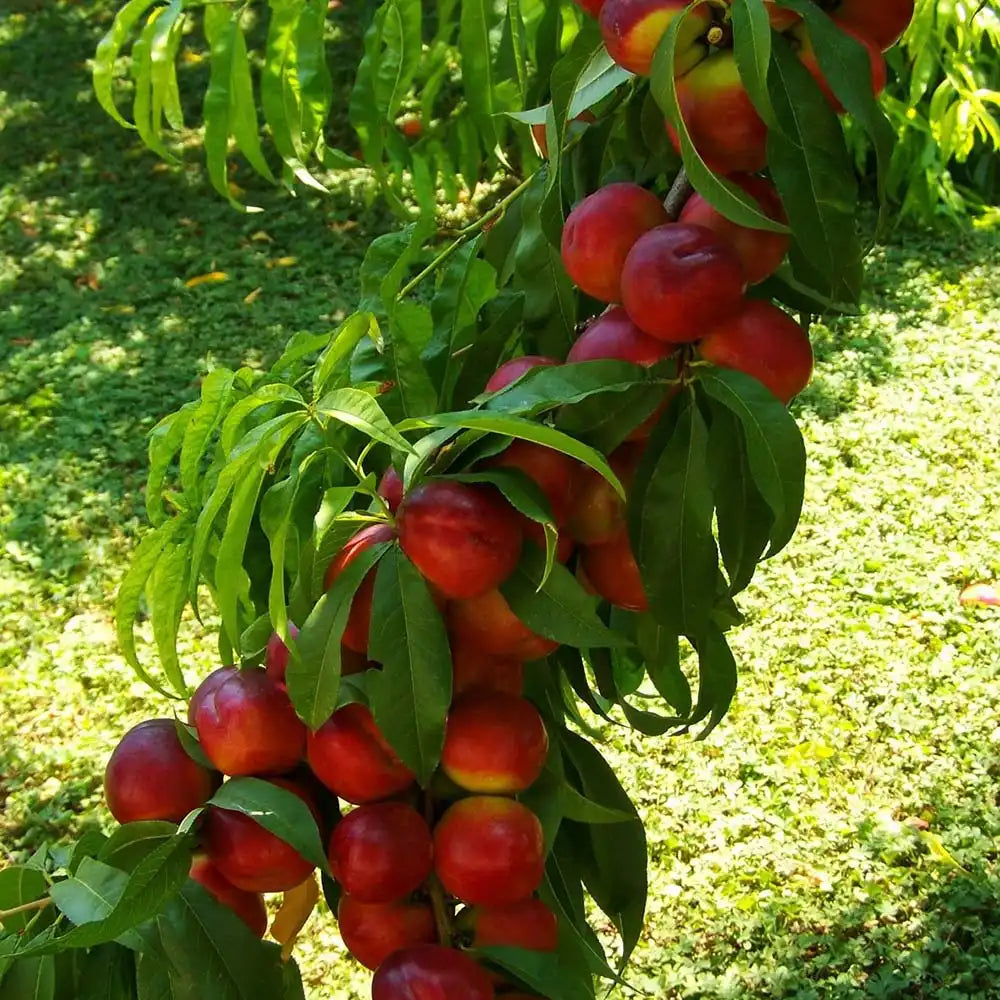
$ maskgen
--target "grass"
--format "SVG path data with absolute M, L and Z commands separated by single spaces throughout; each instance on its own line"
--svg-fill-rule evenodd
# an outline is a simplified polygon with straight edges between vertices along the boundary
M 1000 975 L 997 845 L 1000 837 L 1000 614 L 959 607 L 958 592 L 967 581 L 1000 578 L 1000 240 L 994 233 L 901 234 L 873 259 L 865 317 L 816 330 L 820 367 L 814 384 L 796 405 L 811 454 L 805 517 L 793 545 L 762 572 L 744 602 L 749 621 L 734 637 L 744 670 L 734 712 L 706 742 L 647 740 L 621 730 L 609 731 L 607 752 L 650 824 L 652 894 L 649 921 L 630 979 L 659 998 L 992 998 Z M 165 170 L 95 108 L 83 60 L 106 25 L 106 6 L 48 4 L 0 14 L 0 328 L 4 370 L 0 396 L 0 840 L 8 856 L 108 821 L 99 792 L 102 763 L 121 732 L 144 716 L 169 711 L 134 680 L 116 650 L 110 616 L 114 591 L 141 526 L 145 434 L 159 417 L 196 393 L 198 380 L 213 364 L 264 364 L 295 329 L 324 329 L 355 301 L 357 264 L 369 240 L 389 224 L 348 182 L 323 199 L 269 196 L 264 216 L 239 217 L 210 192 L 195 162 L 180 170 Z M 312 1000 L 356 1000 L 367 995 L 367 977 L 344 960 L 332 921 L 319 915 L 298 948 Z M 185 663 L 195 677 L 216 665 L 211 638 L 191 628 L 185 635 Z M 229 279 L 186 289 L 185 280 L 214 270 Z

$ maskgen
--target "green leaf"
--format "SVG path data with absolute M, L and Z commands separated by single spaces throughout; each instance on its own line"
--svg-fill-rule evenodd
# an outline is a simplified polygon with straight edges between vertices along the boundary
M 452 672 L 450 651 L 445 627 L 425 581 L 395 545 L 380 564 L 375 580 L 369 650 L 371 657 L 383 665 L 382 673 L 370 679 L 370 702 L 375 721 L 400 758 L 414 771 L 420 784 L 426 785 L 437 766 L 443 741 L 445 720 L 451 697 Z
M 548 953 L 510 947 L 492 946 L 478 949 L 477 953 L 498 966 L 532 989 L 541 991 L 548 1000 L 593 1000 L 595 995 L 593 981 L 588 970 L 560 952 Z
M 321 843 L 316 821 L 309 808 L 299 796 L 273 783 L 252 777 L 238 777 L 226 781 L 210 800 L 209 805 L 242 813 L 251 818 L 261 826 L 292 847 L 303 857 L 328 873 L 326 854 Z
M 739 593 L 749 584 L 771 537 L 774 516 L 754 482 L 747 455 L 746 441 L 740 422 L 730 410 L 712 398 L 712 419 L 709 438 L 709 452 L 716 508 L 717 530 L 720 550 L 730 583 L 729 594 Z
M 594 449 L 553 428 L 516 415 L 497 414 L 484 411 L 460 411 L 456 412 L 433 414 L 406 420 L 396 426 L 401 433 L 419 429 L 438 427 L 447 428 L 461 428 L 495 433 L 517 439 L 535 442 L 576 459 L 599 473 L 613 486 L 620 496 L 624 497 L 624 489 L 604 457 Z
M 756 380 L 742 373 L 725 369 L 713 369 L 699 378 L 699 384 L 707 394 L 734 414 L 741 424 L 745 438 L 747 463 L 755 485 L 774 515 L 768 557 L 775 555 L 789 542 L 797 526 L 803 502 L 806 459 L 805 446 L 797 424 L 784 406 Z
M 183 697 L 187 695 L 187 687 L 177 652 L 177 638 L 183 611 L 187 601 L 186 570 L 191 551 L 191 539 L 187 538 L 179 543 L 169 542 L 160 554 L 146 587 L 146 594 L 150 612 L 150 618 L 160 663 L 167 680 L 176 692 Z
M 634 821 L 634 814 L 602 805 L 587 798 L 565 781 L 558 789 L 558 799 L 565 818 L 588 824 L 613 824 Z
M 132 952 L 126 948 L 115 944 L 106 944 L 81 954 L 77 963 L 77 975 L 79 983 L 72 1000 L 136 1000 L 136 962 Z
M 248 437 L 255 432 L 260 436 L 259 424 L 248 433 L 244 433 L 243 425 L 252 416 L 258 417 L 257 411 L 269 406 L 271 414 L 284 407 L 275 404 L 289 404 L 298 409 L 305 410 L 304 400 L 295 389 L 282 383 L 274 383 L 260 386 L 231 406 L 222 423 L 219 439 L 219 445 L 223 454 L 231 459 L 235 456 L 237 446 L 243 437 Z
M 381 442 L 396 450 L 410 452 L 413 448 L 394 428 L 377 401 L 368 392 L 354 388 L 340 388 L 328 393 L 315 404 L 315 412 L 332 420 L 337 421 L 360 431 L 373 440 Z
M 131 70 L 134 82 L 133 117 L 137 131 L 145 145 L 166 160 L 176 162 L 161 141 L 159 119 L 153 121 L 152 66 L 151 47 L 157 28 L 157 22 L 169 8 L 157 7 L 149 15 L 139 37 L 133 45 Z
M 690 716 L 692 708 L 692 695 L 689 683 L 681 668 L 678 636 L 662 627 L 651 615 L 645 614 L 638 617 L 636 629 L 636 643 L 645 661 L 649 677 L 660 694 L 681 718 Z
M 484 307 L 482 321 L 473 341 L 456 361 L 461 365 L 456 374 L 454 366 L 450 377 L 453 384 L 446 382 L 443 388 L 444 401 L 456 405 L 465 405 L 484 388 L 489 373 L 495 370 L 523 316 L 524 300 L 521 294 L 507 290 L 502 292 Z
M 51 955 L 34 958 L 21 958 L 15 961 L 0 983 L 0 1000 L 54 1000 L 56 983 L 55 960 Z
M 22 865 L 11 865 L 0 870 L 0 910 L 9 910 L 40 899 L 47 895 L 48 883 L 41 870 Z M 3 931 L 13 934 L 20 933 L 35 914 L 32 911 L 7 917 L 2 924 Z
M 300 103 L 299 129 L 302 137 L 302 145 L 307 153 L 325 147 L 322 133 L 329 116 L 333 92 L 333 86 L 327 61 L 324 33 L 328 4 L 323 0 L 306 0 L 306 4 L 296 28 L 296 45 L 295 82 Z
M 857 302 L 861 291 L 857 283 L 862 252 L 857 233 L 858 185 L 839 121 L 809 73 L 783 38 L 775 37 L 768 85 L 779 127 L 770 130 L 768 140 L 768 163 L 797 243 L 807 260 L 829 284 L 831 294 L 842 300 Z
M 460 7 L 459 36 L 459 50 L 461 58 L 463 89 L 467 103 L 488 150 L 497 145 L 497 132 L 494 118 L 498 110 L 495 101 L 498 81 L 494 77 L 491 33 L 495 19 L 495 6 L 488 0 L 462 0 Z M 470 187 L 475 186 L 476 176 L 467 176 L 466 180 Z
M 394 307 L 390 316 L 384 350 L 390 376 L 400 394 L 404 414 L 408 417 L 415 417 L 434 412 L 437 407 L 438 393 L 420 356 L 433 334 L 433 322 L 430 311 L 424 304 L 403 301 Z
M 708 717 L 710 721 L 698 736 L 699 740 L 706 738 L 727 713 L 737 688 L 738 674 L 737 665 L 724 634 L 713 626 L 694 642 L 699 660 L 699 687 L 698 700 L 690 720 L 692 725 Z
M 289 695 L 297 712 L 310 728 L 316 729 L 328 719 L 336 707 L 341 673 L 341 641 L 355 593 L 369 572 L 388 550 L 389 543 L 379 543 L 360 551 L 329 589 L 320 598 L 304 623 L 298 636 L 289 646 L 291 654 L 286 675 Z
M 569 570 L 556 562 L 543 586 L 541 582 L 545 573 L 546 557 L 536 546 L 525 545 L 519 566 L 500 589 L 515 615 L 532 631 L 560 643 L 581 648 L 598 648 L 627 644 L 628 640 L 610 630 L 599 618 L 596 611 L 597 600 L 587 593 Z
M 131 30 L 155 0 L 130 0 L 116 14 L 111 28 L 98 44 L 94 58 L 93 71 L 93 83 L 96 96 L 100 105 L 113 119 L 126 128 L 134 128 L 118 111 L 113 95 L 113 89 L 115 65 L 122 48 Z
M 209 5 L 205 8 L 204 21 L 205 36 L 211 50 L 210 63 L 210 76 L 203 103 L 204 137 L 207 170 L 213 188 L 235 207 L 242 208 L 229 190 L 228 157 L 232 107 L 233 60 L 236 37 L 243 38 L 239 26 L 239 12 L 231 12 L 224 6 Z
M 182 109 L 180 102 L 175 63 L 183 28 L 183 0 L 171 0 L 164 12 L 157 20 L 150 47 L 152 103 L 152 123 L 154 128 L 160 129 L 161 117 L 165 117 L 169 126 L 180 131 L 184 126 Z
M 192 505 L 197 506 L 202 495 L 199 480 L 199 467 L 210 441 L 230 403 L 235 373 L 225 368 L 218 368 L 209 373 L 202 381 L 200 401 L 186 424 L 180 458 L 180 478 L 182 489 Z
M 148 449 L 149 469 L 145 493 L 145 503 L 147 516 L 152 526 L 158 527 L 165 519 L 162 490 L 169 466 L 181 448 L 188 426 L 197 411 L 199 404 L 192 400 L 178 410 L 159 421 L 150 433 Z
M 350 356 L 359 343 L 367 337 L 375 340 L 379 335 L 377 320 L 371 312 L 358 312 L 347 318 L 331 336 L 329 345 L 323 352 L 317 362 L 313 372 L 312 392 L 314 400 L 319 399 L 328 389 L 329 383 L 339 374 L 348 378 Z
M 134 870 L 141 861 L 151 852 L 176 836 L 178 828 L 175 824 L 163 821 L 139 821 L 121 825 L 110 835 L 97 854 L 97 859 L 112 867 L 127 872 Z
M 685 395 L 674 410 L 675 419 L 657 430 L 643 459 L 629 504 L 629 526 L 632 545 L 653 616 L 663 625 L 679 634 L 698 630 L 709 620 L 715 596 L 717 553 L 712 527 L 714 505 L 708 467 L 708 430 L 691 394 Z
M 230 62 L 229 92 L 230 96 L 229 119 L 229 128 L 240 150 L 257 173 L 273 183 L 276 179 L 263 153 L 260 135 L 260 125 L 246 41 L 241 26 L 238 14 L 234 14 L 233 22 L 234 32 Z
M 768 12 L 762 0 L 732 0 L 733 49 L 741 80 L 762 120 L 770 127 L 774 127 L 775 119 L 767 83 L 771 54 L 771 30 Z

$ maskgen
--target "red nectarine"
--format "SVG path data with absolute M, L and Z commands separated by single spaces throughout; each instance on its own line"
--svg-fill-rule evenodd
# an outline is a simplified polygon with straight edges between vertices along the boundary
M 461 951 L 437 945 L 425 944 L 402 949 L 385 959 L 373 977 L 371 989 L 372 1000 L 493 1000 L 495 993 L 491 982 L 485 971 L 470 957 Z
M 640 75 L 649 75 L 655 50 L 673 21 L 689 4 L 684 0 L 606 0 L 600 13 L 600 26 L 605 45 L 612 59 L 627 70 Z M 703 46 L 697 44 L 712 24 L 711 7 L 705 2 L 692 9 L 681 26 L 676 47 L 675 72 L 681 75 L 702 57 Z
M 196 855 L 192 862 L 190 870 L 190 878 L 199 883 L 219 901 L 235 913 L 257 937 L 264 938 L 268 925 L 268 917 L 262 895 L 257 892 L 252 892 L 236 887 L 226 879 L 206 855 Z
M 340 897 L 337 915 L 339 930 L 345 945 L 352 955 L 365 967 L 375 970 L 391 955 L 401 949 L 420 944 L 434 944 L 437 940 L 436 927 L 432 909 L 428 904 L 397 901 L 380 904 L 365 903 L 346 893 Z
M 499 590 L 492 590 L 476 597 L 449 603 L 447 614 L 448 627 L 455 640 L 490 655 L 514 657 L 523 662 L 541 659 L 553 652 L 560 644 L 532 631 L 517 618 Z
M 533 369 L 540 367 L 558 366 L 562 363 L 554 358 L 536 355 L 524 355 L 505 362 L 495 371 L 486 384 L 484 391 L 488 393 L 497 392 L 516 381 Z
M 631 548 L 627 531 L 623 528 L 613 539 L 600 545 L 585 547 L 581 560 L 581 568 L 595 591 L 613 605 L 629 610 L 638 611 L 648 611 L 648 601 L 643 588 L 640 573 Z

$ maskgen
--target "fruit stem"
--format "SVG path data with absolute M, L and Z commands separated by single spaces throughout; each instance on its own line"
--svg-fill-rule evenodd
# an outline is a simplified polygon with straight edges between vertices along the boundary
M 5 910 L 0 910 L 0 922 L 4 921 L 9 918 L 27 912 L 44 909 L 52 903 L 52 899 L 49 895 L 43 898 Z
M 419 273 L 400 290 L 396 297 L 397 301 L 401 300 L 409 294 L 427 277 L 433 273 L 450 258 L 473 236 L 477 235 L 490 223 L 504 214 L 509 205 L 524 193 L 533 181 L 534 174 L 523 181 L 473 224 L 459 231 L 457 238 L 450 244 Z
M 682 167 L 675 179 L 664 201 L 664 206 L 671 220 L 676 221 L 679 217 L 684 205 L 695 191 L 687 175 L 686 170 Z
M 447 947 L 451 946 L 454 934 L 451 922 L 451 916 L 449 912 L 443 888 L 436 875 L 432 873 L 427 882 L 438 938 L 438 943 Z M 424 792 L 424 812 L 426 821 L 429 827 L 433 829 L 434 823 L 434 800 L 429 790 Z

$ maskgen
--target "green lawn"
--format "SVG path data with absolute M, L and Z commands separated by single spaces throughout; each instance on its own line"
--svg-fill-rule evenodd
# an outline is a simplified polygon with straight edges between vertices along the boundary
M 744 670 L 733 714 L 706 742 L 653 740 L 608 730 L 610 755 L 649 821 L 652 859 L 650 916 L 631 981 L 657 997 L 993 998 L 1000 982 L 1000 910 L 996 867 L 1000 819 L 1000 612 L 959 607 L 963 584 L 1000 575 L 1000 237 L 971 231 L 960 235 L 900 235 L 873 259 L 865 318 L 816 330 L 820 363 L 815 383 L 796 405 L 811 454 L 805 517 L 796 541 L 760 577 L 744 601 L 749 620 L 734 638 Z M 106 4 L 20 4 L 0 15 L 0 751 L 0 844 L 9 857 L 107 820 L 99 792 L 103 762 L 121 731 L 145 715 L 171 711 L 135 681 L 114 647 L 112 597 L 141 524 L 145 434 L 161 415 L 195 395 L 199 378 L 215 364 L 266 363 L 292 332 L 325 329 L 354 303 L 358 262 L 369 240 L 392 222 L 366 204 L 363 180 L 344 178 L 328 198 L 264 194 L 266 214 L 239 217 L 208 190 L 194 155 L 182 169 L 166 169 L 96 110 L 84 61 L 107 22 Z M 324 915 L 299 948 L 313 1000 L 365 998 L 367 977 L 343 962 L 332 921 Z M 190 628 L 185 637 L 186 664 L 194 678 L 215 666 L 211 637 Z M 215 270 L 229 280 L 186 288 L 186 280 Z

